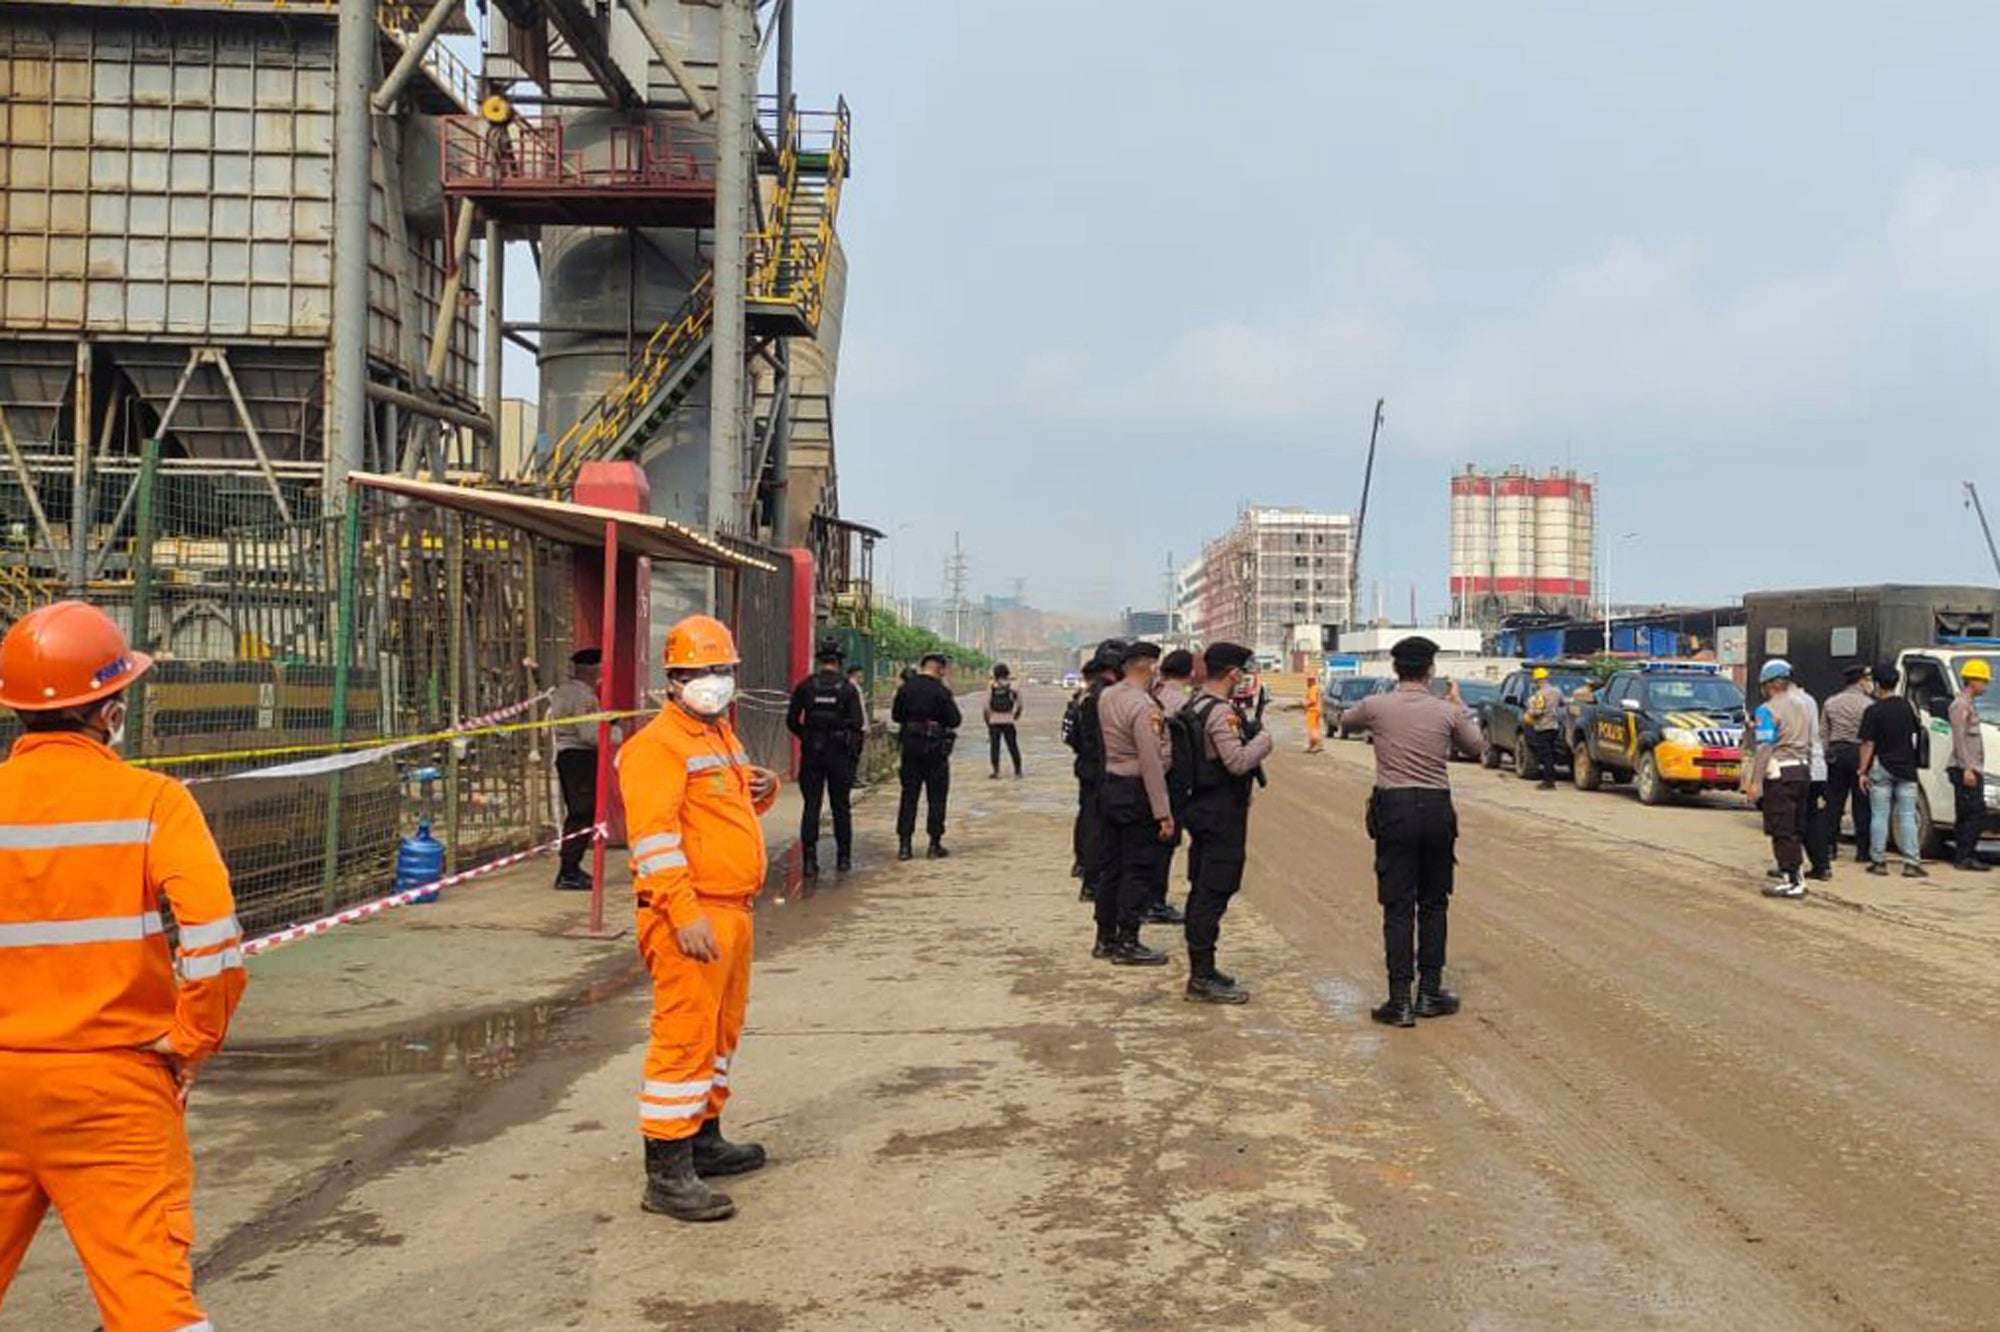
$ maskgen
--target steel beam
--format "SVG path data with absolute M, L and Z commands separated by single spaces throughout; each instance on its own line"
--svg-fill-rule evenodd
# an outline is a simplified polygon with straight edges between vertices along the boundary
M 503 358 L 504 240 L 498 221 L 488 217 L 485 223 L 482 256 L 485 265 L 483 301 L 485 361 L 483 365 L 483 408 L 497 432 L 488 440 L 485 471 L 490 481 L 501 477 L 500 438 L 498 432 L 503 416 Z
M 477 434 L 491 438 L 495 430 L 495 423 L 480 415 L 456 409 L 437 401 L 410 393 L 386 384 L 370 382 L 365 387 L 366 398 L 391 404 L 399 408 L 470 430 Z
M 282 521 L 288 524 L 292 521 L 292 515 L 266 449 L 245 401 L 226 353 L 220 349 L 211 349 L 206 357 L 218 369 L 237 412 L 261 472 L 272 494 Z
M 19 481 L 41 539 L 52 555 L 59 548 L 29 471 L 4 411 L 0 408 L 0 442 L 4 445 L 11 467 Z
M 349 501 L 348 475 L 359 468 L 365 443 L 368 364 L 370 209 L 372 156 L 370 98 L 376 61 L 377 17 L 375 0 L 340 0 L 335 105 L 334 299 L 326 442 L 326 477 L 323 498 L 328 513 L 343 513 Z
M 644 99 L 611 57 L 607 41 L 593 13 L 579 0 L 538 0 L 544 15 L 589 75 L 619 108 L 629 110 L 643 105 Z
M 695 80 L 692 73 L 672 45 L 664 29 L 650 9 L 650 0 L 623 0 L 623 6 L 632 16 L 648 42 L 688 101 L 697 118 L 707 120 L 715 115 L 715 105 Z
M 464 0 L 436 0 L 394 68 L 371 98 L 371 106 L 377 113 L 386 113 L 391 110 L 404 87 L 421 66 L 432 45 L 453 14 L 459 10 Z

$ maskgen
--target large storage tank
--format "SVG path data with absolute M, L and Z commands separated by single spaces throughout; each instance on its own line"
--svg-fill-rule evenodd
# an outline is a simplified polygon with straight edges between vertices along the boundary
M 1482 472 L 1469 465 L 1450 482 L 1451 534 L 1449 589 L 1455 616 L 1462 622 L 1491 628 L 1510 615 L 1526 613 L 1583 615 L 1591 611 L 1592 569 L 1595 546 L 1595 482 L 1572 471 L 1554 470 L 1538 477 L 1519 465 L 1496 472 Z

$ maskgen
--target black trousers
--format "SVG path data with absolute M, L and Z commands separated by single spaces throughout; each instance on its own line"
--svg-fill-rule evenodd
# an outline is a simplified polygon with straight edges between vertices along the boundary
M 1558 733 L 1553 730 L 1530 729 L 1527 734 L 1530 746 L 1540 767 L 1539 777 L 1542 782 L 1554 783 L 1558 748 Z
M 1189 861 L 1192 886 L 1186 911 L 1186 937 L 1192 977 L 1210 977 L 1216 973 L 1215 958 L 1222 919 L 1234 894 L 1241 888 L 1247 853 L 1248 795 L 1226 787 L 1193 801 L 1185 814 L 1190 841 Z
M 1964 768 L 1952 767 L 1946 771 L 1954 793 L 1954 860 L 1961 865 L 1977 859 L 1977 851 L 1987 818 L 1983 778 L 1968 789 L 1964 784 Z
M 1011 757 L 1013 771 L 1018 776 L 1022 770 L 1021 756 L 1016 725 L 1012 723 L 988 725 L 991 768 L 997 774 L 1000 770 L 1001 753 L 1003 742 Z
M 919 795 L 926 797 L 926 833 L 933 841 L 941 839 L 945 832 L 950 780 L 949 754 L 917 755 L 904 753 L 900 769 L 901 792 L 897 824 L 898 839 L 908 840 L 914 836 Z
M 1406 991 L 1419 972 L 1431 984 L 1446 967 L 1449 901 L 1454 885 L 1457 822 L 1449 791 L 1428 789 L 1377 790 L 1372 801 L 1372 831 L 1376 845 L 1375 866 L 1382 912 L 1386 968 L 1391 991 Z
M 1078 805 L 1073 828 L 1073 854 L 1076 864 L 1082 867 L 1084 884 L 1092 884 L 1099 837 L 1100 819 L 1098 808 L 1098 779 L 1078 777 Z
M 815 849 L 820 835 L 822 800 L 830 806 L 834 838 L 839 855 L 849 854 L 853 843 L 851 797 L 856 767 L 855 758 L 845 751 L 829 747 L 821 751 L 808 747 L 802 754 L 799 779 L 803 805 L 800 836 L 802 846 Z
M 1843 741 L 1827 746 L 1827 781 L 1821 815 L 1825 825 L 1821 837 L 1830 857 L 1837 851 L 1839 830 L 1843 810 L 1850 811 L 1854 826 L 1858 859 L 1867 860 L 1870 835 L 1871 805 L 1867 794 L 1859 785 L 1859 744 Z
M 1170 864 L 1171 846 L 1159 840 L 1159 829 L 1140 778 L 1106 776 L 1100 797 L 1105 847 L 1100 850 L 1100 871 L 1105 877 L 1098 882 L 1094 913 L 1099 941 L 1137 940 L 1142 912 L 1155 881 L 1163 882 Z
M 1798 871 L 1804 863 L 1804 851 L 1801 833 L 1804 823 L 1802 807 L 1809 799 L 1809 770 L 1806 764 L 1792 764 L 1782 770 L 1781 775 L 1764 779 L 1761 798 L 1764 832 L 1771 839 L 1778 868 L 1788 873 Z
M 1809 781 L 1805 797 L 1799 807 L 1799 836 L 1807 863 L 1816 872 L 1830 868 L 1832 841 L 1828 836 L 1825 812 L 1829 783 Z
M 556 755 L 556 772 L 565 810 L 562 832 L 567 839 L 562 846 L 559 859 L 559 876 L 570 877 L 580 876 L 583 857 L 592 845 L 592 838 L 576 835 L 593 826 L 596 817 L 597 751 L 592 748 L 560 750 Z

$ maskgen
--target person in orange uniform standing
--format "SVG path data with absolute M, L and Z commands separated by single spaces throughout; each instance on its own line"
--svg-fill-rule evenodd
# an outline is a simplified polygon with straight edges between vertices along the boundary
M 642 1208 L 686 1221 L 718 1221 L 734 1215 L 733 1201 L 705 1180 L 760 1169 L 767 1157 L 760 1145 L 731 1143 L 722 1136 L 720 1117 L 729 1095 L 729 1072 L 746 1011 L 753 946 L 751 904 L 767 873 L 766 847 L 759 817 L 776 801 L 778 775 L 751 764 L 727 719 L 739 658 L 731 631 L 712 617 L 696 614 L 671 627 L 664 652 L 669 701 L 659 715 L 622 747 L 618 759 L 637 904 L 639 950 L 653 980 L 654 1000 L 640 1109 L 647 1179 Z
M 1323 742 L 1322 707 L 1322 692 L 1320 682 L 1316 675 L 1308 675 L 1305 686 L 1304 705 L 1304 718 L 1307 737 L 1307 753 L 1321 753 Z
M 192 1164 L 183 1121 L 188 1091 L 200 1064 L 218 1048 L 247 983 L 228 875 L 204 817 L 182 784 L 120 762 L 125 690 L 152 666 L 102 610 L 66 600 L 29 613 L 0 640 L 0 704 L 17 712 L 25 732 L 0 768 L 0 1156 L 0 1299 L 53 1203 L 83 1264 L 107 1332 L 206 1332 L 211 1327 L 194 1298 L 190 1260 Z M 177 953 L 170 951 L 163 905 L 177 927 Z

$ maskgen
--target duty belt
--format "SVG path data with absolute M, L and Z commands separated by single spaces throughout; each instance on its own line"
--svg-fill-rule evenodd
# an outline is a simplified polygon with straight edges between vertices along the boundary
M 1415 803 L 1450 802 L 1451 791 L 1447 788 L 1407 787 L 1375 788 L 1374 797 L 1380 802 L 1405 801 Z

